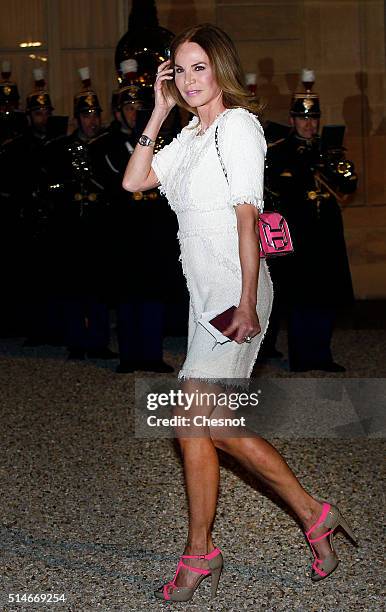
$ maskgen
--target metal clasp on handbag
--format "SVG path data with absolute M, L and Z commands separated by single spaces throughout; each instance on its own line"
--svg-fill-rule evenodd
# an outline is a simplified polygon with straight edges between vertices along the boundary
M 259 214 L 258 228 L 259 234 L 259 253 L 261 258 L 290 254 L 294 251 L 289 229 L 287 221 L 281 214 L 276 212 L 267 211 Z M 228 184 L 229 183 L 226 169 L 220 153 L 218 139 L 218 126 L 216 126 L 215 135 L 215 143 L 217 152 L 222 168 L 224 174 Z

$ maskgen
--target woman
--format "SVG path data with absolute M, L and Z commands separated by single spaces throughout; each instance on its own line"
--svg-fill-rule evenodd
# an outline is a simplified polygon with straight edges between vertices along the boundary
M 263 176 L 266 145 L 261 127 L 254 113 L 259 108 L 245 89 L 240 62 L 232 42 L 224 32 L 209 23 L 185 30 L 172 43 L 170 59 L 159 66 L 155 86 L 155 108 L 126 169 L 123 185 L 128 191 L 147 190 L 160 184 L 178 218 L 182 262 L 191 298 L 187 357 L 180 373 L 185 392 L 216 390 L 223 379 L 249 378 L 267 325 L 272 303 L 272 286 L 265 261 L 259 261 L 255 227 L 259 212 L 263 210 Z M 212 543 L 211 530 L 216 508 L 219 480 L 218 448 L 228 452 L 278 493 L 298 516 L 305 530 L 315 558 L 311 577 L 315 581 L 328 576 L 337 566 L 338 560 L 331 546 L 332 532 L 340 525 L 353 536 L 337 507 L 316 500 L 304 490 L 284 460 L 270 443 L 259 437 L 216 437 L 210 430 L 199 437 L 180 435 L 179 442 L 183 457 L 189 508 L 189 530 L 186 546 L 173 580 L 154 592 L 158 598 L 175 601 L 188 601 L 202 580 L 211 575 L 213 596 L 216 592 L 223 562 L 221 551 Z M 152 145 L 165 118 L 176 103 L 196 116 L 170 144 L 153 157 Z M 233 304 L 238 305 L 230 324 L 222 334 L 235 340 L 213 343 L 213 337 L 202 323 L 214 312 L 220 313 Z M 190 410 L 203 411 L 197 405 Z

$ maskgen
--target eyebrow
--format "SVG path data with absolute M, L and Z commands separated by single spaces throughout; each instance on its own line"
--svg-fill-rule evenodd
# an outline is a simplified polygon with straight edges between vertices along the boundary
M 200 64 L 205 64 L 206 66 L 206 62 L 204 61 L 200 61 L 198 62 L 197 62 L 191 65 L 191 67 L 192 67 L 196 66 Z M 182 69 L 182 66 L 175 63 L 175 67 L 181 67 Z

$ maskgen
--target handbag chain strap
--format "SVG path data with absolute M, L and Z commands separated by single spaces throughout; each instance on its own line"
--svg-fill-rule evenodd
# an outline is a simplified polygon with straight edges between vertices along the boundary
M 218 136 L 218 126 L 216 126 L 215 133 L 215 144 L 217 152 L 218 157 L 220 161 L 222 168 L 223 171 L 228 184 L 229 184 L 227 173 L 226 169 L 221 156 L 219 147 Z

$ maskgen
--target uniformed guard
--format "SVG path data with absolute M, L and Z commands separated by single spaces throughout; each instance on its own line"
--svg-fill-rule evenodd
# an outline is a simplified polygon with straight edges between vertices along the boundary
M 338 129 L 341 138 L 336 139 L 336 129 L 325 128 L 322 139 L 318 135 L 321 112 L 319 96 L 311 90 L 315 79 L 313 71 L 303 70 L 302 78 L 305 90 L 294 94 L 290 110 L 291 133 L 268 146 L 266 176 L 266 208 L 279 210 L 288 221 L 294 245 L 295 254 L 269 261 L 274 284 L 275 296 L 270 328 L 265 340 L 264 352 L 268 357 L 276 352 L 275 346 L 277 321 L 277 309 L 284 304 L 288 307 L 288 340 L 289 366 L 291 371 L 320 370 L 336 372 L 345 371 L 344 367 L 334 362 L 331 352 L 331 340 L 337 307 L 352 304 L 353 292 L 349 265 L 346 250 L 340 205 L 356 189 L 357 181 L 352 162 L 346 160 L 342 143 L 342 129 Z
M 26 105 L 26 110 L 30 119 L 30 124 L 33 132 L 36 137 L 44 138 L 47 137 L 48 120 L 52 115 L 54 108 L 51 101 L 50 95 L 46 87 L 43 69 L 34 69 L 35 89 L 27 96 Z
M 91 147 L 99 150 L 98 177 L 104 176 L 103 182 L 112 197 L 113 214 L 114 260 L 111 290 L 117 306 L 118 339 L 120 354 L 120 363 L 116 372 L 127 373 L 136 370 L 163 372 L 172 372 L 173 368 L 163 361 L 163 335 L 165 307 L 164 303 L 168 285 L 165 281 L 165 271 L 174 257 L 175 233 L 170 231 L 170 211 L 157 189 L 130 194 L 122 188 L 122 179 L 128 160 L 136 145 L 137 140 L 142 130 L 138 125 L 142 123 L 141 116 L 151 107 L 151 95 L 138 77 L 136 60 L 129 59 L 121 64 L 122 80 L 116 116 L 121 128 L 111 130 L 108 139 L 95 140 Z M 159 141 L 157 147 L 163 144 Z
M 10 80 L 11 74 L 11 62 L 7 60 L 2 61 L 0 89 L 1 94 L 0 103 L 0 112 L 11 112 L 15 110 L 18 110 L 20 98 L 19 92 L 16 83 Z
M 12 206 L 13 223 L 12 240 L 14 253 L 14 263 L 19 266 L 14 273 L 22 292 L 18 299 L 23 316 L 23 321 L 19 332 L 28 336 L 27 343 L 36 344 L 43 340 L 43 322 L 46 318 L 42 308 L 43 294 L 47 285 L 42 276 L 47 254 L 44 245 L 47 228 L 47 211 L 40 195 L 41 167 L 41 157 L 44 145 L 47 141 L 47 122 L 53 110 L 49 94 L 45 87 L 43 70 L 34 69 L 35 88 L 27 98 L 26 107 L 26 115 L 29 121 L 21 133 L 16 133 L 2 145 L 2 169 L 4 173 L 3 180 L 8 183 L 9 201 Z M 18 93 L 15 85 L 12 96 L 15 104 L 18 104 Z M 7 87 L 3 83 L 3 91 Z
M 20 168 L 13 163 L 13 159 L 9 153 L 10 149 L 9 144 L 26 128 L 26 119 L 24 114 L 18 110 L 20 97 L 17 86 L 11 79 L 11 65 L 9 61 L 3 60 L 1 70 L 0 93 L 0 165 L 1 169 L 0 182 L 0 256 L 3 263 L 2 285 L 3 289 L 0 304 L 0 332 L 1 336 L 14 335 L 21 335 L 20 314 L 21 314 L 19 285 L 16 280 L 19 269 L 19 259 L 18 252 L 15 246 L 19 244 L 20 225 L 19 220 L 19 205 L 15 193 L 15 188 L 20 182 Z
M 96 176 L 89 150 L 90 142 L 102 133 L 101 110 L 97 94 L 91 86 L 89 68 L 85 67 L 79 70 L 84 88 L 74 97 L 74 113 L 78 126 L 70 136 L 58 139 L 48 145 L 45 157 L 45 167 L 47 175 L 47 193 L 55 208 L 55 220 L 56 252 L 59 272 L 56 290 L 63 303 L 65 323 L 65 342 L 69 350 L 69 359 L 83 359 L 86 355 L 91 358 L 111 359 L 117 356 L 108 347 L 110 335 L 109 312 L 107 297 L 108 249 L 109 203 L 103 186 Z
M 21 220 L 23 232 L 22 249 L 24 253 L 25 287 L 26 338 L 25 345 L 60 344 L 63 340 L 63 326 L 54 297 L 51 292 L 51 259 L 50 255 L 52 247 L 51 238 L 52 209 L 45 193 L 45 176 L 42 172 L 46 147 L 52 139 L 67 132 L 68 117 L 55 117 L 53 113 L 54 109 L 45 79 L 44 72 L 40 67 L 33 70 L 34 86 L 31 92 L 27 95 L 25 108 L 29 126 L 20 137 L 14 141 L 15 164 L 23 167 L 23 179 L 20 183 Z
M 20 97 L 17 84 L 11 80 L 11 64 L 8 60 L 4 60 L 2 64 L 0 86 L 0 145 L 9 140 L 22 133 L 27 126 L 27 122 L 25 114 L 19 110 L 19 105 Z

